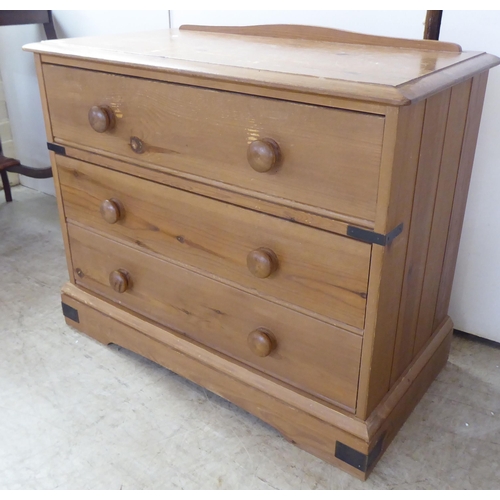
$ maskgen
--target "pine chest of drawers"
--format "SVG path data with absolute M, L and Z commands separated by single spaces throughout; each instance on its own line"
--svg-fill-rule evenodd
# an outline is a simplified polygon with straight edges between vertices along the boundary
M 70 277 L 61 294 L 67 323 L 106 344 L 114 343 L 140 353 L 241 406 L 272 425 L 300 447 L 364 479 L 446 361 L 453 327 L 447 311 L 488 70 L 499 60 L 484 53 L 462 52 L 456 44 L 388 39 L 308 27 L 270 26 L 243 28 L 188 27 L 145 34 L 51 41 L 27 46 L 35 55 Z

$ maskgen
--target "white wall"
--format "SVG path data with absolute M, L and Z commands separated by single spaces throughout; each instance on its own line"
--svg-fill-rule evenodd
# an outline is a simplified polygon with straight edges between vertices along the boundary
M 3 86 L 3 83 L 0 78 L 0 135 L 2 151 L 5 156 L 15 158 L 17 157 L 15 146 L 12 135 L 5 97 Z M 11 185 L 15 185 L 19 184 L 19 175 L 14 173 L 10 172 L 8 174 L 9 181 Z M 4 189 L 0 181 L 0 190 Z
M 41 25 L 0 26 L 0 72 L 2 76 L 12 132 L 18 156 L 22 163 L 29 166 L 40 168 L 50 165 L 46 144 L 46 138 L 34 62 L 32 53 L 22 52 L 21 47 L 25 44 L 46 39 Z M 100 11 L 54 10 L 53 15 L 57 33 L 59 38 L 97 35 L 115 33 L 123 33 L 165 28 L 169 27 L 169 10 L 145 11 Z M 54 195 L 53 179 L 37 180 L 21 176 L 22 184 Z
M 490 71 L 472 176 L 449 313 L 458 329 L 500 342 L 500 157 L 500 66 Z M 461 44 L 464 49 L 484 51 L 500 56 L 500 11 L 445 11 L 441 32 L 442 36 Z

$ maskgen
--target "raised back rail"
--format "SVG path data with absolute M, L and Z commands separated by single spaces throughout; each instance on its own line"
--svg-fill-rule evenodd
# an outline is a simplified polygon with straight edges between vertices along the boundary
M 457 44 L 428 39 L 415 40 L 363 34 L 330 28 L 298 25 L 266 25 L 244 26 L 210 26 L 184 25 L 179 28 L 183 30 L 216 33 L 267 37 L 287 39 L 297 39 L 352 44 L 411 49 L 453 52 L 462 52 L 461 46 Z

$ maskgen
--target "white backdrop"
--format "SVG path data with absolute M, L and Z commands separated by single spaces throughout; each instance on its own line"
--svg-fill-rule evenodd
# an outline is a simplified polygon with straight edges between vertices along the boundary
M 467 206 L 449 313 L 458 329 L 500 342 L 500 150 L 500 67 L 495 67 L 490 72 Z M 441 38 L 452 40 L 462 45 L 463 49 L 484 51 L 500 56 L 500 11 L 446 11 L 441 30 Z

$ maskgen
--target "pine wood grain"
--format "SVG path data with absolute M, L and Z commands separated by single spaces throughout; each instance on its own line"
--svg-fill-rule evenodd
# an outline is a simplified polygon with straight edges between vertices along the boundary
M 373 245 L 368 295 L 366 322 L 361 366 L 359 395 L 357 415 L 365 419 L 377 405 L 389 390 L 390 380 L 391 360 L 395 342 L 399 305 L 403 280 L 404 261 L 406 257 L 413 197 L 423 123 L 425 103 L 421 102 L 406 108 L 394 109 L 387 115 L 379 189 L 380 195 L 376 223 L 376 227 L 382 234 L 402 223 L 404 227 L 403 232 L 388 246 L 384 247 Z
M 317 210 L 312 214 L 305 205 L 295 203 L 288 205 L 281 200 L 276 201 L 269 197 L 257 198 L 254 193 L 246 191 L 227 190 L 219 183 L 215 182 L 210 185 L 194 180 L 192 176 L 180 177 L 164 172 L 161 168 L 142 164 L 121 161 L 100 155 L 95 152 L 83 150 L 69 145 L 65 150 L 67 157 L 81 160 L 96 165 L 100 165 L 118 172 L 126 173 L 137 177 L 197 194 L 261 212 L 270 214 L 281 218 L 342 235 L 346 235 L 349 223 L 358 226 L 369 229 L 373 229 L 374 223 L 366 220 L 348 217 L 338 214 L 332 214 L 324 210 Z
M 65 252 L 66 262 L 70 281 L 74 284 L 74 279 L 72 269 L 71 254 L 65 219 L 65 208 L 63 203 L 56 163 L 56 157 L 52 151 L 49 153 L 54 183 L 54 188 L 57 202 L 58 212 Z M 43 67 L 40 55 L 35 54 L 35 67 L 37 75 L 39 89 L 43 114 L 44 118 L 45 130 L 47 141 L 52 142 L 53 140 L 50 117 L 47 102 L 45 81 L 43 74 Z
M 35 54 L 34 57 L 38 84 L 39 88 L 40 98 L 44 120 L 45 131 L 48 142 L 53 142 L 53 136 L 51 126 L 50 116 L 48 108 L 45 82 L 43 72 L 43 66 L 41 61 L 41 57 L 39 54 Z
M 409 236 L 401 298 L 392 366 L 391 383 L 396 380 L 411 362 L 413 355 L 413 350 L 424 278 L 426 262 L 438 185 L 439 173 L 446 130 L 451 91 L 447 90 L 426 101 L 424 124 L 420 149 L 411 220 L 408 230 Z
M 121 307 L 117 307 L 110 301 L 82 289 L 71 283 L 66 283 L 61 289 L 63 299 L 70 298 L 80 304 L 96 310 L 112 320 L 125 325 L 148 337 L 164 344 L 172 350 L 180 353 L 185 357 L 193 358 L 203 365 L 210 366 L 244 384 L 263 391 L 289 406 L 308 413 L 315 418 L 341 430 L 347 436 L 352 436 L 359 441 L 352 441 L 353 446 L 359 446 L 361 442 L 368 441 L 368 436 L 364 422 L 354 417 L 348 412 L 290 387 L 275 379 L 204 346 L 170 329 L 153 322 L 145 320 L 138 315 Z M 107 330 L 95 328 L 91 331 L 93 337 L 105 344 L 113 342 Z M 66 317 L 67 322 L 79 330 L 84 332 L 86 323 L 85 317 L 78 324 Z
M 73 284 L 65 285 L 62 298 L 79 311 L 81 323 L 67 322 L 105 343 L 115 342 L 146 356 L 222 395 L 278 428 L 291 441 L 364 480 L 370 470 L 362 473 L 334 456 L 339 442 L 365 455 L 380 446 L 384 451 L 446 360 L 452 328 L 447 311 L 487 73 L 500 59 L 480 52 L 426 50 L 432 45 L 390 40 L 312 28 L 275 26 L 234 28 L 235 34 L 186 30 L 56 41 L 27 47 L 36 53 L 48 139 L 61 146 L 56 179 L 63 231 L 69 230 L 65 243 Z M 402 223 L 402 233 L 385 245 L 361 243 L 345 237 L 349 224 L 385 235 Z
M 408 369 L 393 387 L 393 389 L 379 405 L 368 419 L 366 423 L 371 442 L 375 443 L 383 436 L 382 455 L 434 380 L 447 363 L 453 332 L 452 322 L 448 319 L 433 333 L 432 340 L 422 354 Z
M 176 261 L 194 266 L 202 272 L 220 277 L 268 296 L 275 297 L 331 319 L 363 329 L 365 312 L 371 246 L 357 241 L 307 227 L 150 182 L 65 157 L 59 157 L 57 162 L 61 183 L 67 219 L 97 229 L 131 244 L 142 251 L 147 250 Z M 248 255 L 262 247 L 271 249 L 277 256 L 277 269 L 267 278 L 261 280 L 252 274 L 247 262 Z M 116 200 L 120 205 L 121 219 L 111 225 L 101 216 L 100 207 L 105 200 Z
M 321 403 L 317 403 L 280 383 L 184 338 L 173 332 L 142 320 L 129 312 L 123 311 L 70 285 L 63 287 L 62 300 L 79 311 L 80 323 L 65 319 L 68 324 L 105 344 L 114 343 L 148 358 L 236 404 L 279 430 L 289 441 L 362 480 L 366 478 L 365 474 L 346 464 L 334 456 L 337 439 L 362 453 L 368 453 L 368 444 L 361 436 L 367 432 L 364 424 Z
M 245 26 L 213 26 L 191 25 L 183 25 L 178 29 L 202 32 L 219 33 L 250 36 L 260 36 L 276 38 L 323 41 L 347 44 L 358 44 L 368 46 L 394 47 L 455 52 L 461 52 L 461 48 L 458 44 L 434 40 L 414 40 L 399 38 L 369 35 L 331 28 L 299 25 L 267 25 Z
M 453 187 L 456 181 L 461 151 L 457 146 L 463 142 L 468 107 L 472 81 L 470 80 L 456 86 L 452 90 L 440 168 L 438 184 L 426 262 L 425 267 L 425 272 L 412 354 L 412 359 L 418 354 L 432 334 L 435 327 L 434 321 L 439 285 L 439 280 L 435 278 L 441 275 L 446 244 L 446 235 L 449 227 L 454 193 Z
M 44 67 L 53 132 L 58 141 L 69 141 L 99 149 L 105 154 L 109 151 L 128 159 L 139 158 L 143 161 L 162 166 L 171 171 L 195 174 L 209 182 L 213 179 L 224 183 L 227 189 L 234 185 L 269 195 L 366 219 L 373 220 L 377 195 L 377 183 L 384 118 L 372 115 L 334 110 L 225 93 L 53 66 Z M 247 162 L 247 149 L 252 140 L 271 138 L 279 144 L 283 159 L 279 169 L 268 173 L 256 173 Z M 95 105 L 105 105 L 113 109 L 117 125 L 107 133 L 96 133 L 88 123 L 89 109 Z M 138 137 L 144 144 L 144 152 L 138 156 L 130 147 L 131 137 Z
M 408 407 L 417 405 L 406 392 L 418 391 L 421 397 L 432 380 L 428 378 L 426 383 L 419 379 L 422 377 L 422 372 L 426 371 L 429 362 L 438 372 L 447 359 L 436 362 L 433 359 L 439 351 L 442 344 L 445 344 L 444 350 L 449 350 L 450 343 L 453 331 L 453 325 L 450 318 L 446 317 L 444 321 L 433 333 L 432 337 L 427 343 L 420 356 L 411 363 L 372 413 L 366 421 L 368 435 L 372 441 L 376 440 L 382 433 L 387 420 L 395 411 L 399 413 L 402 409 L 408 415 L 410 411 Z M 398 420 L 403 421 L 405 417 L 400 416 Z
M 303 103 L 383 115 L 385 114 L 386 104 L 361 100 L 355 100 L 324 93 L 307 93 L 305 88 L 301 89 L 283 85 L 275 86 L 259 86 L 257 80 L 247 83 L 243 81 L 219 78 L 215 75 L 206 76 L 204 75 L 190 76 L 184 72 L 160 72 L 153 70 L 148 66 L 130 65 L 114 62 L 113 69 L 117 74 L 185 85 L 198 86 L 204 88 L 234 92 L 249 95 L 265 97 L 293 102 L 299 102 Z M 70 57 L 47 54 L 41 54 L 42 62 L 46 64 L 78 68 L 110 73 L 110 63 L 97 60 L 74 59 Z
M 437 86 L 441 90 L 464 80 L 473 73 L 478 73 L 498 64 L 498 58 L 479 52 L 456 52 L 394 47 L 383 47 L 347 43 L 224 34 L 182 30 L 160 30 L 156 32 L 61 40 L 27 45 L 24 49 L 48 55 L 91 61 L 102 61 L 122 67 L 156 69 L 158 73 L 169 73 L 177 77 L 189 77 L 189 84 L 203 84 L 208 81 L 217 82 L 218 87 L 229 85 L 230 90 L 252 86 L 255 94 L 272 87 L 285 92 L 291 91 L 306 95 L 334 97 L 354 101 L 382 103 L 400 106 L 426 98 L 434 92 Z
M 233 288 L 120 244 L 75 226 L 69 225 L 70 244 L 76 283 L 96 293 L 219 351 L 317 396 L 338 404 L 351 411 L 355 408 L 361 346 L 360 337 Z M 269 356 L 262 358 L 253 354 L 247 346 L 247 336 L 253 331 L 263 327 L 275 336 L 277 347 Z M 130 276 L 126 291 L 118 293 L 109 284 L 110 273 L 123 270 Z
M 420 359 L 416 361 L 366 422 L 362 421 L 280 384 L 279 382 L 204 347 L 170 330 L 158 326 L 67 283 L 62 290 L 62 301 L 79 311 L 79 324 L 66 317 L 68 324 L 105 344 L 114 343 L 140 354 L 201 385 L 252 413 L 277 429 L 291 442 L 360 479 L 365 480 L 377 462 L 366 473 L 362 473 L 334 456 L 335 444 L 338 440 L 366 455 L 383 434 L 383 449 L 387 448 L 397 432 L 446 361 L 450 344 L 452 329 L 449 319 L 439 328 Z
M 488 75 L 489 73 L 485 72 L 473 78 L 464 138 L 461 150 L 460 163 L 454 191 L 453 206 L 447 238 L 445 255 L 438 293 L 434 325 L 439 324 L 447 314 L 451 293 L 463 222 L 475 151 Z

